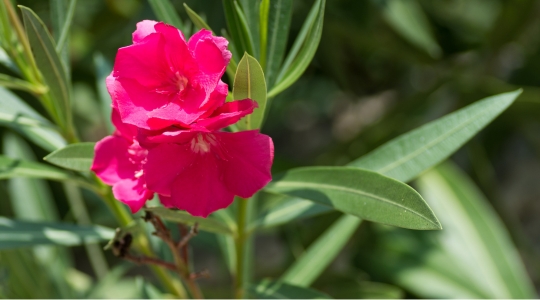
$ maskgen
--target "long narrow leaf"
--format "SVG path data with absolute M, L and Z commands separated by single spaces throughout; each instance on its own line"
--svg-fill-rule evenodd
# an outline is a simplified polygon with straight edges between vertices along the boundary
M 448 227 L 438 235 L 440 242 L 446 254 L 453 258 L 456 263 L 451 267 L 458 270 L 463 276 L 483 289 L 484 293 L 491 298 L 536 298 L 534 289 L 516 250 L 503 224 L 479 190 L 467 176 L 456 167 L 448 163 L 437 167 L 422 176 L 418 179 L 419 188 Z
M 174 26 L 179 29 L 184 30 L 184 26 L 180 17 L 176 11 L 175 8 L 169 0 L 149 0 L 149 3 L 154 13 L 158 18 L 159 20 Z
M 24 247 L 32 247 L 38 245 L 45 245 L 50 244 L 54 245 L 71 246 L 80 245 L 86 243 L 92 243 L 109 240 L 114 237 L 114 229 L 97 226 L 83 226 L 71 224 L 43 222 L 29 222 L 13 220 L 4 217 L 0 217 L 0 249 L 8 249 Z
M 81 143 L 71 144 L 63 148 L 57 150 L 44 157 L 44 160 L 48 162 L 67 169 L 84 172 L 89 171 L 93 160 L 95 143 L 87 142 Z
M 19 97 L 8 90 L 0 87 L 0 125 L 11 128 L 46 150 L 53 151 L 66 145 L 65 141 L 52 124 L 19 98 Z
M 35 162 L 12 158 L 6 156 L 0 155 L 0 179 L 4 179 L 20 177 L 39 178 L 49 179 L 56 180 L 70 180 L 70 175 L 56 168 L 43 164 Z
M 275 1 L 270 1 L 270 5 L 268 17 L 268 29 L 267 33 L 268 39 L 266 52 L 267 54 L 265 71 L 268 87 L 270 90 L 274 84 L 284 57 L 292 16 L 292 0 L 277 0 Z
M 431 31 L 429 22 L 421 7 L 416 0 L 409 0 L 405 1 L 399 0 L 390 0 L 385 2 L 383 9 L 383 15 L 387 22 L 400 34 L 414 45 L 422 49 L 435 58 L 439 57 L 441 53 L 441 49 Z
M 318 6 L 315 3 L 314 8 L 318 8 L 316 16 L 312 24 L 307 31 L 305 41 L 301 44 L 295 42 L 292 49 L 287 58 L 277 78 L 276 84 L 269 93 L 269 97 L 273 97 L 284 90 L 297 81 L 312 61 L 318 47 L 322 34 L 325 6 L 326 0 L 320 0 Z M 313 8 L 304 25 L 308 24 L 309 18 L 314 10 Z M 303 27 L 300 34 L 303 34 L 305 28 Z M 297 39 L 301 38 L 301 35 L 297 38 Z
M 55 48 L 53 40 L 46 27 L 36 14 L 30 9 L 20 5 L 27 34 L 36 63 L 48 87 L 51 98 L 54 111 L 52 113 L 59 124 L 62 128 L 66 128 L 71 122 L 71 116 L 70 93 L 66 74 Z
M 292 284 L 300 286 L 309 286 L 326 268 L 336 257 L 354 233 L 362 220 L 350 215 L 343 215 L 314 242 L 291 267 L 290 266 L 280 280 Z
M 223 0 L 223 7 L 224 7 L 227 24 L 228 29 L 235 46 L 238 53 L 232 53 L 237 57 L 247 51 L 250 55 L 254 55 L 253 48 L 253 41 L 249 35 L 246 22 L 242 10 L 238 8 L 235 0 Z
M 289 170 L 283 175 L 275 178 L 266 188 L 267 190 L 313 201 L 318 204 L 328 206 L 340 211 L 356 216 L 363 219 L 395 226 L 413 229 L 426 230 L 441 229 L 441 225 L 429 207 L 418 193 L 406 184 L 371 171 L 348 167 L 305 167 Z
M 444 160 L 482 129 L 514 102 L 521 93 L 521 89 L 513 92 L 505 93 L 486 98 L 416 129 L 388 142 L 375 150 L 348 164 L 355 167 L 369 169 L 404 182 L 410 181 L 424 171 Z
M 259 19 L 259 13 L 260 1 L 246 0 L 237 0 L 241 3 L 241 8 L 245 17 L 248 33 L 251 38 L 253 46 L 254 55 L 256 58 L 260 58 L 260 49 L 259 47 L 260 43 L 259 28 L 260 24 Z

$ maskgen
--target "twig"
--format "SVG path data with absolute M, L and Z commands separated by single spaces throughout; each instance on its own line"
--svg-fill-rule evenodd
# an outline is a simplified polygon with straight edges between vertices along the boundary
M 122 258 L 128 260 L 137 264 L 147 264 L 156 265 L 174 271 L 178 270 L 177 269 L 176 265 L 173 264 L 162 260 L 149 257 L 145 256 L 136 256 L 129 253 L 126 253 Z

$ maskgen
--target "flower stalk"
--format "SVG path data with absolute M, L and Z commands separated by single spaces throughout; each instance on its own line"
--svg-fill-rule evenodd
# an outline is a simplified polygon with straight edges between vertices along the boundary
M 245 279 L 245 261 L 246 259 L 245 254 L 247 235 L 246 226 L 248 214 L 248 206 L 247 199 L 238 198 L 237 226 L 238 230 L 235 242 L 236 254 L 236 267 L 235 290 L 235 296 L 237 299 L 241 299 L 245 298 L 245 289 L 244 285 Z

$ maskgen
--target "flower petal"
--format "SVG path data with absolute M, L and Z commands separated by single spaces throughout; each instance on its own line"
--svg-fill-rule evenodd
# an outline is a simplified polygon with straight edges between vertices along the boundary
M 158 22 L 150 20 L 144 20 L 142 21 L 137 23 L 137 27 L 136 31 L 134 31 L 132 35 L 133 39 L 133 43 L 138 43 L 142 41 L 145 37 L 151 34 L 156 32 L 154 27 Z
M 207 101 L 199 108 L 205 112 L 199 117 L 206 118 L 211 115 L 212 115 L 214 111 L 225 103 L 228 92 L 228 85 L 220 80 L 217 85 L 214 91 L 210 95 Z
M 116 132 L 115 133 L 116 135 L 120 135 L 129 141 L 133 141 L 138 134 L 138 131 L 136 126 L 129 124 L 123 123 L 121 119 L 120 114 L 117 108 L 113 108 L 112 111 L 111 119 L 113 124 L 116 128 Z
M 176 208 L 185 210 L 193 216 L 207 217 L 210 213 L 228 206 L 234 201 L 234 194 L 227 189 L 222 180 L 222 175 L 218 165 L 216 156 L 211 155 L 198 155 L 191 165 L 178 175 L 172 186 L 171 197 L 171 202 Z
M 113 106 L 118 108 L 122 121 L 125 123 L 131 124 L 144 129 L 153 129 L 148 124 L 148 113 L 169 103 L 170 101 L 170 97 L 162 94 L 154 93 L 145 88 L 135 81 L 127 78 L 118 79 L 112 76 L 108 76 L 106 81 L 108 90 L 113 101 Z
M 190 87 L 184 93 L 182 99 L 178 99 L 178 98 L 164 106 L 154 110 L 148 113 L 148 124 L 150 128 L 157 130 L 165 128 L 172 125 L 178 124 L 182 126 L 188 126 L 200 117 L 205 111 L 199 108 L 205 102 L 207 95 L 204 90 Z
M 113 77 L 128 78 L 134 79 L 142 85 L 150 89 L 156 89 L 168 82 L 170 78 L 174 77 L 174 73 L 170 69 L 164 52 L 165 46 L 168 42 L 160 34 L 156 33 L 148 36 L 142 42 L 120 48 L 117 53 L 115 60 L 113 72 Z
M 133 178 L 128 178 L 130 179 L 125 179 L 118 182 L 113 186 L 113 193 L 115 198 L 129 206 L 133 214 L 138 211 L 144 206 L 145 202 L 153 197 L 153 193 L 145 188 L 142 180 Z
M 147 161 L 143 167 L 147 186 L 150 190 L 154 191 L 161 195 L 170 196 L 171 194 L 171 187 L 176 179 L 177 175 L 185 170 L 195 160 L 196 155 L 190 148 L 190 144 L 180 144 L 164 143 L 148 150 Z
M 261 134 L 256 130 L 231 133 L 229 132 L 217 132 L 213 133 L 221 147 L 226 150 L 227 158 L 222 160 L 218 160 L 221 170 L 223 170 L 223 180 L 228 189 L 236 195 L 245 198 L 251 197 L 255 193 L 271 181 L 271 170 L 274 154 L 274 148 L 272 140 L 269 136 Z
M 128 178 L 132 178 L 137 170 L 135 165 L 129 160 L 127 153 L 130 143 L 125 138 L 118 136 L 109 136 L 96 143 L 95 148 L 95 154 L 91 170 L 104 182 L 109 185 L 112 185 L 121 180 Z
M 195 128 L 200 127 L 205 128 L 210 131 L 218 130 L 235 123 L 245 116 L 252 113 L 254 109 L 258 107 L 257 103 L 255 101 L 248 99 L 243 100 L 228 102 L 223 105 L 216 110 L 214 112 L 211 116 L 206 119 L 197 121 L 196 126 L 191 126 Z

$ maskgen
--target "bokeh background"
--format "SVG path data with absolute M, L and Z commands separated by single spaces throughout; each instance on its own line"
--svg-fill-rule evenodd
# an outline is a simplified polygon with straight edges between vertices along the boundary
M 537 290 L 540 291 L 540 117 L 540 0 L 462 0 L 414 1 L 412 13 L 395 17 L 385 0 L 328 0 L 322 38 L 315 59 L 300 80 L 273 100 L 263 131 L 274 139 L 276 152 L 274 173 L 303 165 L 343 165 L 399 135 L 489 95 L 523 88 L 524 92 L 511 107 L 450 158 L 478 187 L 507 229 Z M 117 48 L 131 44 L 131 35 L 137 21 L 157 18 L 145 0 L 79 0 L 70 34 L 75 120 L 84 141 L 97 141 L 109 133 L 101 113 L 98 98 L 103 96 L 103 71 L 113 63 Z M 395 229 L 364 222 L 344 249 L 312 287 L 336 297 L 352 298 L 369 297 L 457 297 L 463 294 L 449 292 L 430 294 L 395 276 L 399 272 L 422 265 L 422 254 L 429 250 L 431 233 Z M 256 278 L 277 277 L 338 217 L 339 213 L 330 213 L 265 231 L 256 238 Z M 147 268 L 124 263 L 107 251 L 106 256 L 110 266 L 122 266 L 106 280 L 95 277 L 83 247 L 73 247 L 63 253 L 75 266 L 59 276 L 83 288 L 98 282 L 102 285 L 93 297 L 141 297 L 136 287 L 139 276 L 153 278 Z M 231 282 L 214 236 L 203 233 L 193 240 L 194 269 L 208 269 L 212 277 L 199 282 L 208 297 L 231 297 Z M 6 297 L 34 296 L 29 289 L 39 289 L 43 298 L 57 295 L 48 278 L 40 277 L 39 266 L 26 265 L 28 278 L 25 287 L 7 279 L 7 272 L 0 266 L 0 289 Z M 50 209 L 63 221 L 74 221 L 61 184 L 48 182 L 41 186 L 43 193 L 37 196 L 52 199 Z M 204 17 L 213 29 L 226 27 L 221 0 L 193 0 L 184 2 Z M 114 219 L 102 202 L 89 193 L 84 195 L 93 223 L 114 227 Z M 313 0 L 295 0 L 289 46 L 294 40 L 312 4 Z M 12 217 L 14 209 L 10 183 L 3 180 L 0 184 L 0 215 Z M 17 2 L 31 8 L 48 24 L 52 24 L 48 1 L 21 0 Z M 2 127 L 4 153 L 19 139 Z M 9 258 L 22 262 L 28 253 L 19 251 L 1 255 L 5 267 Z M 181 1 L 171 0 L 182 18 L 188 20 Z M 36 157 L 43 157 L 48 153 L 32 145 L 28 150 Z M 24 93 L 16 93 L 40 111 L 33 98 Z

